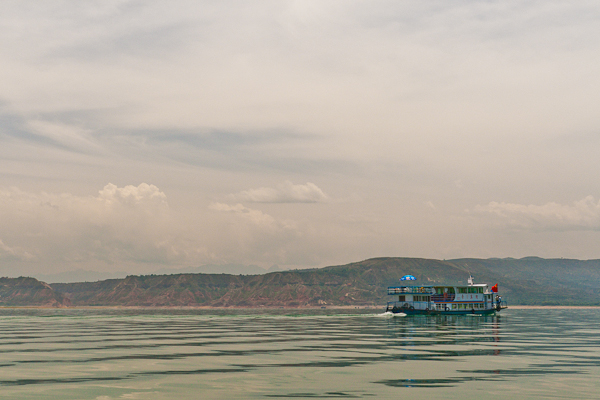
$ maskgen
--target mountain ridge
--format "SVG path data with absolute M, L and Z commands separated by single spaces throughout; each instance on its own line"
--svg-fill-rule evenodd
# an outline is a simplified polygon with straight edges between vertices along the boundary
M 55 304 L 78 306 L 205 307 L 307 307 L 330 306 L 384 306 L 387 300 L 387 287 L 397 285 L 401 276 L 411 274 L 417 278 L 416 285 L 447 284 L 466 284 L 470 273 L 477 283 L 499 284 L 501 293 L 510 304 L 537 305 L 600 305 L 600 260 L 548 259 L 529 257 L 518 259 L 485 259 L 467 258 L 448 260 L 400 257 L 379 257 L 348 264 L 309 269 L 278 271 L 256 275 L 208 274 L 129 275 L 125 278 L 92 282 L 40 284 L 39 289 L 54 292 Z M 35 304 L 22 296 L 23 304 Z M 18 304 L 18 295 L 11 304 Z M 47 297 L 44 304 L 53 303 Z

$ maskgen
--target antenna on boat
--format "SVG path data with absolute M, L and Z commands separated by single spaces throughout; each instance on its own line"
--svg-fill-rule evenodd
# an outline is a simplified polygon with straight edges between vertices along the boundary
M 475 285 L 474 284 L 474 279 L 468 267 L 468 265 L 466 262 L 464 266 L 466 268 L 468 273 L 469 273 L 468 284 L 471 286 Z

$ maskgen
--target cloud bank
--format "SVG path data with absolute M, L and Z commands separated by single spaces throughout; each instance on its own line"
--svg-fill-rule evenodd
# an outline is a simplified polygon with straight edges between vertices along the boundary
M 265 187 L 243 191 L 231 197 L 242 201 L 246 201 L 258 203 L 315 203 L 327 201 L 328 197 L 318 186 L 310 182 L 303 185 L 299 184 L 296 185 L 289 181 L 285 181 L 284 183 L 279 185 L 275 188 Z
M 24 0 L 0 2 L 0 185 L 0 269 L 23 263 L 39 268 L 64 270 L 69 263 L 88 270 L 103 262 L 107 269 L 150 272 L 157 267 L 226 263 L 295 266 L 322 266 L 381 256 L 461 257 L 538 255 L 600 257 L 597 200 L 570 202 L 591 194 L 599 199 L 600 103 L 600 3 L 591 0 L 518 2 L 374 0 L 369 2 L 317 1 L 183 1 L 176 5 L 160 0 L 94 0 L 68 3 Z M 490 199 L 518 199 L 510 203 L 489 203 Z
M 528 205 L 500 202 L 491 202 L 487 205 L 483 206 L 479 205 L 475 207 L 474 212 L 481 214 L 493 215 L 502 223 L 515 227 L 548 230 L 600 230 L 600 201 L 596 201 L 593 196 L 588 196 L 580 200 L 573 202 L 572 205 L 559 204 L 554 202 L 550 202 L 542 205 Z
M 0 257 L 31 261 L 41 265 L 95 260 L 111 264 L 122 262 L 146 262 L 165 263 L 177 258 L 177 250 L 172 244 L 172 227 L 173 219 L 164 193 L 156 186 L 143 183 L 137 186 L 118 187 L 109 183 L 95 196 L 79 196 L 68 193 L 28 193 L 15 188 L 0 190 L 0 218 L 3 222 L 0 228 Z
M 276 263 L 283 265 L 314 265 L 327 249 L 321 233 L 310 221 L 271 215 L 265 211 L 247 207 L 242 204 L 211 203 L 205 208 L 201 207 L 194 211 L 178 212 L 170 208 L 166 194 L 155 185 L 145 183 L 120 187 L 109 182 L 94 196 L 83 196 L 67 193 L 27 192 L 14 187 L 0 190 L 0 260 L 4 262 L 2 269 L 23 270 L 40 273 L 81 268 L 148 273 L 160 267 L 198 266 L 207 263 L 224 263 L 242 260 L 252 260 L 267 267 Z M 327 198 L 314 184 L 294 185 L 287 183 L 280 186 L 280 190 L 258 199 L 264 201 L 304 201 Z

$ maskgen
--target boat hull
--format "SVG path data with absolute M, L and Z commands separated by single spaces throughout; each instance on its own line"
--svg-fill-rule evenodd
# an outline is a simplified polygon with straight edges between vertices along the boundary
M 404 308 L 399 309 L 388 309 L 387 311 L 394 314 L 417 315 L 477 315 L 489 315 L 494 314 L 498 312 L 504 308 L 496 309 L 474 310 L 451 310 L 445 311 L 427 310 Z

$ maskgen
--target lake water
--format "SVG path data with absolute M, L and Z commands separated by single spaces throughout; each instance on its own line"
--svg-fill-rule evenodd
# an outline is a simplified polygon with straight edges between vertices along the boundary
M 376 310 L 235 310 L 209 311 L 205 310 L 27 309 L 0 309 L 0 397 L 10 399 L 252 399 L 279 398 L 321 399 L 349 398 L 472 399 L 476 398 L 549 399 L 596 399 L 600 390 L 600 309 L 507 309 L 498 316 L 479 317 L 475 316 L 385 318 Z

